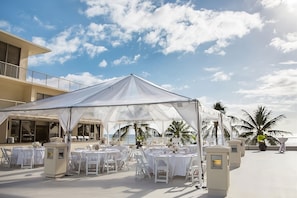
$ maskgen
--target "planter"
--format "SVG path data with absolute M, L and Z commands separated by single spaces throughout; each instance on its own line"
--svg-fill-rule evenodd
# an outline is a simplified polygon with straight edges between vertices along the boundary
M 265 143 L 266 142 L 259 142 L 259 150 L 262 151 L 266 151 L 267 147 Z

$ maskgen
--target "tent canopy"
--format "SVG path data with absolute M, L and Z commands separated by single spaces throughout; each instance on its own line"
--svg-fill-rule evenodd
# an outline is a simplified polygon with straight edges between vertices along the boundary
M 183 119 L 193 128 L 198 131 L 199 126 L 199 104 L 198 100 L 187 97 L 171 92 L 132 74 L 127 76 L 110 80 L 99 84 L 74 91 L 49 98 L 21 105 L 0 110 L 0 123 L 4 121 L 8 116 L 29 116 L 55 118 L 58 119 L 61 125 L 65 131 L 71 131 L 81 119 L 94 120 L 100 121 L 106 127 L 108 122 L 125 121 L 166 121 L 179 119 Z

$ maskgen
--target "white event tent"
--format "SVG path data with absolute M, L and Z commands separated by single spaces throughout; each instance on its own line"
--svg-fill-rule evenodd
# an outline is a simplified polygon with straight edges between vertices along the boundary
M 10 116 L 42 117 L 51 119 L 58 119 L 62 127 L 67 134 L 65 141 L 68 143 L 68 152 L 70 152 L 71 138 L 71 132 L 80 120 L 95 120 L 103 125 L 105 129 L 110 125 L 119 121 L 143 121 L 159 123 L 171 123 L 172 120 L 185 120 L 193 129 L 197 131 L 197 144 L 200 156 L 201 158 L 201 140 L 200 136 L 201 128 L 201 114 L 200 110 L 201 106 L 198 100 L 176 94 L 162 88 L 137 76 L 132 74 L 127 76 L 113 79 L 99 84 L 49 98 L 21 105 L 0 110 L 0 124 Z M 214 117 L 219 118 L 216 114 Z

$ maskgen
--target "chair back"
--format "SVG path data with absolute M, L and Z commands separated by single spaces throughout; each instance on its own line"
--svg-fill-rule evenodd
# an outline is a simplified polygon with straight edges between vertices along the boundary
M 81 169 L 82 157 L 82 153 L 80 152 L 71 152 L 70 164 L 71 170 L 72 171 L 76 172 L 79 176 Z
M 11 160 L 11 150 L 6 148 L 1 147 L 2 156 L 2 160 L 1 163 L 5 165 L 10 166 Z
M 105 154 L 104 161 L 104 168 L 106 169 L 107 173 L 116 172 L 117 172 L 118 167 L 117 166 L 117 157 L 115 153 L 106 152 Z
M 100 160 L 99 155 L 98 153 L 92 153 L 86 152 L 88 153 L 85 153 L 87 163 L 90 164 L 95 164 L 99 163 Z
M 99 169 L 100 157 L 98 153 L 88 152 L 85 153 L 86 161 L 86 175 L 93 174 L 98 175 Z
M 34 164 L 34 152 L 33 148 L 23 148 L 21 151 L 22 158 L 21 167 L 22 168 L 33 168 Z
M 155 183 L 159 182 L 163 182 L 168 183 L 169 177 L 169 158 L 166 156 L 157 156 L 154 158 L 154 162 L 155 168 L 154 166 L 155 179 Z
M 191 181 L 193 185 L 194 183 L 199 181 L 199 177 L 201 164 L 199 163 L 201 163 L 198 157 L 199 156 L 193 156 L 192 155 L 191 160 L 189 164 L 189 167 L 188 167 L 185 179 L 187 181 L 189 178 Z

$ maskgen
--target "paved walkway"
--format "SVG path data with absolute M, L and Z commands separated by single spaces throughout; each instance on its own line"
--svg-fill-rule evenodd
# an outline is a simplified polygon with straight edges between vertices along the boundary
M 85 176 L 83 172 L 81 176 L 74 175 L 56 179 L 44 178 L 43 167 L 31 169 L 14 169 L 0 168 L 0 197 L 7 198 L 65 198 L 69 197 L 74 198 L 100 197 L 111 198 L 141 198 L 139 197 L 154 198 L 158 197 L 167 198 L 209 198 L 207 189 L 197 189 L 189 183 L 185 183 L 184 177 L 176 177 L 167 184 L 159 183 L 155 184 L 153 179 L 143 178 L 145 179 L 135 179 L 135 174 L 133 162 L 130 171 L 122 171 L 117 173 L 94 176 Z M 284 154 L 278 154 L 277 151 L 269 151 L 261 152 L 253 150 L 248 150 L 243 158 L 239 168 L 230 171 L 230 186 L 226 198 L 296 198 L 297 194 L 297 151 L 288 151 Z

